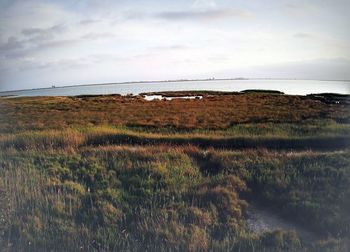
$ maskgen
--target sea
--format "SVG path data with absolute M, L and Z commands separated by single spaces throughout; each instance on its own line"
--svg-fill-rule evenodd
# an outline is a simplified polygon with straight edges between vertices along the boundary
M 331 93 L 350 94 L 350 81 L 331 81 L 309 80 L 287 80 L 265 79 L 221 79 L 219 80 L 211 79 L 209 80 L 197 80 L 175 81 L 157 81 L 117 83 L 80 85 L 60 87 L 54 87 L 13 91 L 0 92 L 0 96 L 17 97 L 50 96 L 68 96 L 91 95 L 100 95 L 117 94 L 124 95 L 131 94 L 136 95 L 141 93 L 152 92 L 177 91 L 197 91 L 201 90 L 216 91 L 241 91 L 253 89 L 268 90 L 275 90 L 283 92 L 290 95 L 303 95 L 321 93 Z

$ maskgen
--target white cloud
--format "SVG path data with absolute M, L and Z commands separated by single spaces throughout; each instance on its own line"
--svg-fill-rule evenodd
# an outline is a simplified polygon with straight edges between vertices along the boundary
M 299 33 L 295 33 L 294 36 L 295 38 L 308 39 L 316 38 L 314 34 L 310 33 L 302 32 L 297 32 Z
M 350 36 L 341 21 L 347 18 L 343 11 L 339 11 L 341 0 L 319 4 L 309 1 L 306 8 L 302 1 L 293 1 L 293 5 L 267 0 L 259 2 L 239 0 L 234 2 L 219 0 L 181 2 L 167 1 L 96 1 L 58 1 L 28 0 L 26 1 L 10 1 L 0 9 L 0 89 L 35 87 L 48 85 L 51 77 L 57 83 L 68 84 L 94 82 L 152 79 L 188 78 L 221 72 L 226 69 L 250 69 L 247 73 L 261 72 L 255 65 L 282 65 L 287 62 L 300 61 L 305 62 L 320 58 L 335 58 L 342 57 L 350 59 Z M 294 67 L 289 73 L 291 78 L 306 72 L 302 68 Z M 334 72 L 342 79 L 343 71 Z M 304 66 L 313 69 L 310 64 Z M 336 65 L 334 61 L 328 63 Z
M 217 4 L 215 0 L 195 0 L 193 4 L 192 5 L 193 8 L 195 9 L 204 10 L 213 9 L 217 7 Z
M 228 9 L 220 9 L 216 10 L 194 11 L 169 11 L 159 13 L 154 16 L 156 17 L 171 21 L 179 21 L 183 20 L 188 21 L 194 20 L 201 21 L 210 21 L 226 19 L 230 18 L 245 17 L 249 17 L 250 15 L 247 11 Z

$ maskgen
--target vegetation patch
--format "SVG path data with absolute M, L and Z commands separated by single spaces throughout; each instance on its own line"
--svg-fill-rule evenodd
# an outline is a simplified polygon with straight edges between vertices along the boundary
M 105 96 L 49 97 L 0 99 L 0 247 L 5 251 L 299 251 L 348 251 L 350 231 L 350 147 L 349 107 L 347 102 L 327 102 L 314 97 L 289 96 L 264 93 L 202 93 L 202 100 L 145 101 L 139 96 Z M 302 227 L 315 236 L 314 240 L 307 240 L 299 230 L 284 230 L 276 228 L 260 233 L 253 232 L 247 225 L 250 204 L 262 206 L 281 219 Z

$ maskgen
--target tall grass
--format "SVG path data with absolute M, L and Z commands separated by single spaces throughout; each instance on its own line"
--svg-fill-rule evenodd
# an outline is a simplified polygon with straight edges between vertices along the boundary
M 350 152 L 349 106 L 347 102 L 336 103 L 314 97 L 305 97 L 263 94 L 206 94 L 202 100 L 146 101 L 140 97 L 103 96 L 99 97 L 54 97 L 0 99 L 0 250 L 9 251 L 301 251 L 349 251 Z M 320 240 L 314 243 L 307 242 L 295 232 L 277 230 L 256 234 L 246 226 L 247 208 L 251 202 L 261 205 L 282 218 L 304 226 Z
M 0 148 L 5 149 L 12 148 L 20 150 L 32 150 L 63 149 L 75 149 L 84 143 L 84 137 L 79 131 L 75 130 L 69 130 L 58 131 L 60 130 L 36 131 L 32 131 L 24 132 L 16 134 L 9 134 L 0 136 Z
M 293 153 L 262 150 L 229 151 L 211 149 L 202 150 L 195 147 L 147 146 L 104 146 L 100 147 L 85 147 L 74 152 L 30 151 L 3 150 L 0 156 L 0 168 L 1 200 L 6 199 L 7 206 L 1 205 L 1 215 L 6 216 L 6 223 L 2 227 L 1 246 L 10 250 L 29 251 L 63 250 L 68 251 L 84 250 L 91 251 L 111 250 L 126 251 L 158 250 L 167 251 L 224 251 L 237 250 L 250 251 L 254 249 L 260 251 L 310 251 L 328 248 L 346 251 L 346 230 L 349 225 L 347 201 L 350 177 L 348 151 L 326 152 L 322 153 L 311 151 Z M 288 218 L 307 225 L 310 229 L 324 231 L 337 239 L 311 245 L 305 244 L 294 233 L 278 232 L 259 234 L 250 233 L 245 224 L 246 200 L 266 204 Z
M 298 150 L 307 149 L 323 150 L 340 149 L 350 147 L 350 135 L 322 135 L 307 137 L 303 137 L 285 136 L 281 137 L 275 136 L 237 136 L 229 134 L 215 135 L 213 131 L 211 134 L 195 133 L 151 133 L 135 131 L 125 128 L 96 127 L 77 130 L 71 129 L 62 130 L 34 131 L 24 132 L 16 134 L 4 134 L 0 136 L 0 147 L 4 149 L 13 148 L 19 150 L 44 150 L 48 149 L 53 150 L 58 149 L 75 150 L 82 146 L 97 146 L 114 144 L 119 145 L 125 144 L 132 145 L 166 145 L 178 146 L 191 145 L 206 148 L 210 147 L 217 148 L 237 149 L 256 148 L 281 149 L 294 149 Z

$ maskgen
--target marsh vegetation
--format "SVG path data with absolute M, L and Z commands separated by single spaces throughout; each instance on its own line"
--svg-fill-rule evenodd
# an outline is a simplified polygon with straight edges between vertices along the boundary
M 250 91 L 246 93 L 188 92 L 176 93 L 172 96 L 202 95 L 204 99 L 182 99 L 145 101 L 142 96 L 117 96 L 49 97 L 0 99 L 0 247 L 5 251 L 348 251 L 350 232 L 350 120 L 348 97 L 327 96 L 327 99 L 318 97 L 290 96 L 274 93 Z M 296 229 L 253 231 L 248 224 L 250 206 L 259 206 L 269 213 L 312 234 L 313 240 L 307 239 Z

